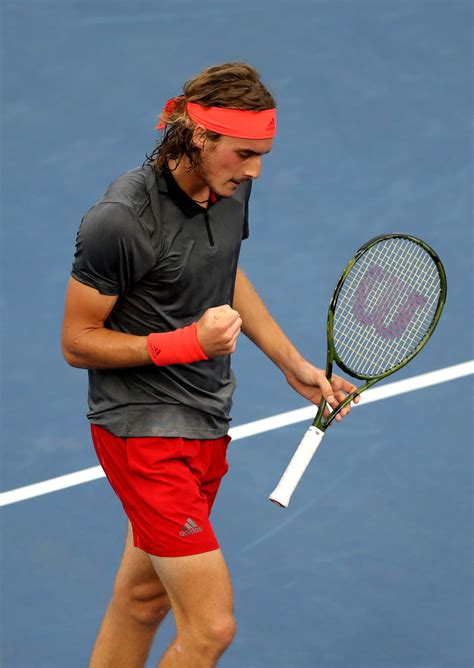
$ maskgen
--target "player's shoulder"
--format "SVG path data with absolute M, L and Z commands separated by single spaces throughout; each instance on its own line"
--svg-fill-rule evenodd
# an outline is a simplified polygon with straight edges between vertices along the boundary
M 148 166 L 142 166 L 136 167 L 120 175 L 111 183 L 103 194 L 96 203 L 97 206 L 104 203 L 111 204 L 115 203 L 128 207 L 138 214 L 149 201 L 150 177 L 152 168 Z
M 152 167 L 143 166 L 132 169 L 118 176 L 85 214 L 81 222 L 81 228 L 91 230 L 98 227 L 102 228 L 106 226 L 110 234 L 141 234 L 146 230 L 148 234 L 152 234 L 155 227 L 153 215 L 147 213 L 150 203 L 150 190 L 154 182 L 154 173 Z

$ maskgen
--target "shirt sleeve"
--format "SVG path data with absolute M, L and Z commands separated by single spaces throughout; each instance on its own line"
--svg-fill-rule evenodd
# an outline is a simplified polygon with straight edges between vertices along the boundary
M 155 265 L 155 256 L 149 234 L 136 217 L 132 209 L 120 203 L 101 203 L 92 208 L 83 218 L 76 238 L 76 248 L 71 275 L 80 282 L 96 289 L 102 294 L 112 296 L 122 296 Z
M 249 237 L 249 200 L 252 188 L 252 182 L 253 181 L 249 180 L 248 185 L 248 189 L 245 201 L 244 216 L 242 239 L 243 241 Z

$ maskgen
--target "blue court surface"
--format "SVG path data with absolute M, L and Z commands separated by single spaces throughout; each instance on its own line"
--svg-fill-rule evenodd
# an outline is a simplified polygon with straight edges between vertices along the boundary
M 305 356 L 321 367 L 325 360 L 325 321 L 328 302 L 341 269 L 361 243 L 382 232 L 406 232 L 425 239 L 443 258 L 448 278 L 448 300 L 441 323 L 425 350 L 387 384 L 472 360 L 472 100 L 473 3 L 469 0 L 327 0 L 161 1 L 2 0 L 3 315 L 2 382 L 2 488 L 5 492 L 97 466 L 86 419 L 86 372 L 67 367 L 59 350 L 63 303 L 80 217 L 118 174 L 141 163 L 156 141 L 154 125 L 164 102 L 179 91 L 182 83 L 209 64 L 242 59 L 257 67 L 279 101 L 278 136 L 252 193 L 250 237 L 244 244 L 240 263 L 281 325 Z M 234 440 L 230 450 L 230 469 L 215 507 L 214 525 L 234 580 L 238 634 L 219 665 L 228 668 L 471 668 L 474 664 L 472 626 L 472 374 L 361 406 L 331 431 L 286 511 L 266 500 L 311 419 Z M 109 598 L 127 527 L 122 509 L 104 478 L 6 504 L 2 510 L 2 668 L 84 668 Z M 235 427 L 306 406 L 305 400 L 291 390 L 278 370 L 243 335 L 233 361 L 238 383 L 233 412 Z M 155 666 L 174 632 L 171 618 L 158 634 L 147 666 Z

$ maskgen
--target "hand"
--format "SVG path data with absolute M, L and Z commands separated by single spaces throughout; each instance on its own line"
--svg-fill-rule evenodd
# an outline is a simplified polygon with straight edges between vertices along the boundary
M 323 396 L 329 405 L 333 408 L 337 407 L 346 397 L 350 393 L 356 390 L 356 386 L 343 378 L 333 374 L 330 383 L 327 379 L 324 371 L 315 367 L 303 359 L 294 369 L 286 375 L 288 383 L 298 392 L 307 399 L 318 406 Z M 348 405 L 336 416 L 335 420 L 339 422 L 345 416 L 350 412 L 350 405 Z M 331 412 L 326 405 L 323 415 L 327 418 Z M 359 397 L 354 398 L 354 403 L 359 403 Z
M 206 311 L 197 323 L 197 331 L 198 339 L 202 349 L 209 358 L 222 355 L 229 355 L 235 351 L 237 339 L 241 331 L 242 321 L 238 312 L 234 310 L 228 305 L 224 305 L 217 307 L 211 308 Z

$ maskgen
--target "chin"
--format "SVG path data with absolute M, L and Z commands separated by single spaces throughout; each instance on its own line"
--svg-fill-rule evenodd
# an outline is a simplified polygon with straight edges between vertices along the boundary
M 236 183 L 231 182 L 227 185 L 227 189 L 233 194 L 238 189 L 241 184 L 240 183 L 236 184 Z
M 230 185 L 225 185 L 218 188 L 213 189 L 213 192 L 220 197 L 224 198 L 228 198 L 234 195 L 236 190 L 238 186 L 235 186 L 235 184 L 228 184 Z

